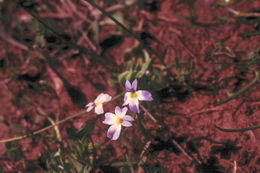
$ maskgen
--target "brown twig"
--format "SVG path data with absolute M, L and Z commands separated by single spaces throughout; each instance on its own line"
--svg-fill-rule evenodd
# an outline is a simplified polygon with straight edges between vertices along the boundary
M 179 150 L 181 150 L 181 151 L 189 160 L 193 161 L 194 159 L 181 147 L 176 140 L 172 139 L 172 142 L 176 145 Z
M 55 123 L 52 119 L 51 123 L 53 124 L 46 127 L 33 132 L 29 134 L 27 134 L 20 136 L 6 139 L 0 140 L 0 143 L 4 143 L 9 142 L 21 140 L 26 138 L 31 137 L 35 135 L 39 134 L 49 129 L 53 128 L 57 128 L 58 125 L 63 123 L 71 119 L 73 119 L 82 115 L 88 112 L 84 111 L 86 110 L 83 111 L 68 117 L 62 120 L 58 121 Z M 112 99 L 111 98 L 110 102 L 115 100 L 119 98 L 119 97 L 123 95 L 123 93 L 120 94 L 116 96 Z M 107 101 L 106 103 L 108 103 Z
M 20 43 L 16 40 L 8 36 L 5 35 L 7 34 L 0 32 L 0 38 L 1 38 L 10 44 L 18 48 L 23 50 L 28 51 L 28 47 L 25 45 L 21 43 Z
M 142 105 L 140 105 L 140 106 L 148 117 L 155 123 L 157 124 L 158 121 L 154 118 L 152 114 Z
M 20 140 L 36 135 L 41 133 L 47 130 L 57 126 L 58 125 L 63 123 L 69 120 L 77 117 L 82 115 L 86 113 L 86 111 L 82 111 L 82 112 L 76 114 L 68 117 L 64 119 L 53 124 L 39 130 L 32 132 L 32 133 L 20 136 L 6 139 L 0 140 L 0 143 L 4 143 L 9 142 Z
M 61 134 L 59 129 L 58 124 L 57 126 L 55 122 L 51 117 L 47 116 L 47 119 L 52 123 L 50 124 L 54 125 L 54 129 L 56 133 L 56 136 L 59 142 L 63 141 L 62 140 Z
M 233 173 L 236 173 L 237 171 L 237 163 L 238 162 L 234 161 L 234 166 Z
M 260 13 L 242 13 L 233 9 L 227 7 L 226 9 L 230 12 L 236 16 L 241 17 L 260 17 Z
M 147 141 L 140 155 L 140 158 L 143 158 L 143 156 L 146 150 L 148 149 L 152 142 L 150 139 L 148 142 Z
M 189 117 L 190 117 L 194 116 L 198 114 L 209 112 L 216 111 L 221 111 L 223 110 L 217 107 L 210 107 L 212 108 L 208 108 L 198 111 L 185 115 Z
M 258 125 L 249 127 L 240 129 L 225 129 L 220 127 L 216 125 L 215 124 L 215 128 L 216 128 L 224 132 L 243 132 L 251 130 L 254 130 L 260 128 L 260 124 Z

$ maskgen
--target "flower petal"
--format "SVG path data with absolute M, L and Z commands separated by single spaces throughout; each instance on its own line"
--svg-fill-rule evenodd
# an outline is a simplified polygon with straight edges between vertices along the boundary
M 116 120 L 116 118 L 117 118 L 115 114 L 109 112 L 105 114 L 105 119 L 102 123 L 106 124 L 111 125 L 115 124 Z
M 136 99 L 132 99 L 129 104 L 129 109 L 130 107 L 131 112 L 136 113 L 140 113 L 139 106 L 139 101 Z
M 101 103 L 100 105 L 96 106 L 95 109 L 96 114 L 103 114 L 104 113 L 103 106 Z
M 110 126 L 107 132 L 107 137 L 113 140 L 117 140 L 119 137 L 121 130 L 121 125 L 113 125 L 111 126 Z
M 137 79 L 135 79 L 132 84 L 132 88 L 135 92 L 137 88 Z
M 127 115 L 126 114 L 123 118 L 123 120 L 128 121 L 134 121 L 134 120 L 131 116 Z
M 152 101 L 153 100 L 152 95 L 149 91 L 143 90 L 139 90 L 136 92 L 138 96 L 138 100 L 147 101 Z
M 90 106 L 89 108 L 88 106 L 87 112 L 90 112 L 94 107 L 95 106 Z
M 100 98 L 102 98 L 104 94 L 105 93 L 102 93 L 98 95 L 94 102 L 96 103 L 96 102 L 100 100 Z
M 127 121 L 123 121 L 121 125 L 125 127 L 131 127 L 133 125 L 131 123 Z
M 121 116 L 123 116 L 124 117 L 128 109 L 129 108 L 125 107 L 121 109 Z
M 128 109 L 127 107 L 122 108 L 122 110 L 120 107 L 116 106 L 115 110 L 115 114 L 118 116 L 123 116 L 121 117 L 125 116 L 126 113 Z
M 117 106 L 115 108 L 115 112 L 116 116 L 121 116 L 122 112 L 121 113 L 121 108 Z
M 128 79 L 125 84 L 125 88 L 128 89 L 126 90 L 131 92 L 133 90 L 132 87 L 131 83 L 130 83 Z
M 87 104 L 86 107 L 93 106 L 93 104 L 95 103 L 91 102 Z
M 124 96 L 124 102 L 122 106 L 124 106 L 128 104 L 129 104 L 130 94 L 130 92 L 126 92 Z
M 112 98 L 111 96 L 107 94 L 103 94 L 99 99 L 99 102 L 102 103 L 110 101 Z
M 87 112 L 89 112 L 94 108 L 94 104 L 95 103 L 91 102 L 90 103 L 86 105 L 87 109 Z

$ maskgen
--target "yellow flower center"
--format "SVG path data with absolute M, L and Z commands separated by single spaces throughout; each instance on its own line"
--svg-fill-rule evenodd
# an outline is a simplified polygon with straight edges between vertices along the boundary
M 135 92 L 131 92 L 130 94 L 130 98 L 134 99 L 138 97 L 137 93 Z
M 122 123 L 123 121 L 124 120 L 120 117 L 119 116 L 116 120 L 116 124 L 118 125 Z
M 101 104 L 98 100 L 96 103 L 96 106 L 99 106 Z

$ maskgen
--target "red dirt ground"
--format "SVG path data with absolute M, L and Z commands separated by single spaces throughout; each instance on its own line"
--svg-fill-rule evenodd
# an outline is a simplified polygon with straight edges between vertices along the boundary
M 126 162 L 128 156 L 133 165 L 129 172 L 205 172 L 260 173 L 260 129 L 255 129 L 242 132 L 224 132 L 216 128 L 215 125 L 225 129 L 238 129 L 260 125 L 260 101 L 259 80 L 251 87 L 236 98 L 219 105 L 217 103 L 227 98 L 229 94 L 238 92 L 255 79 L 255 72 L 260 72 L 259 56 L 260 52 L 260 2 L 256 0 L 221 1 L 205 0 L 192 1 L 166 0 L 137 1 L 134 5 L 125 5 L 126 1 L 118 0 L 97 1 L 99 6 L 111 14 L 122 14 L 122 23 L 136 33 L 152 58 L 152 62 L 149 68 L 150 73 L 140 79 L 140 86 L 151 90 L 155 101 L 143 104 L 160 123 L 155 123 L 143 112 L 142 118 L 132 115 L 137 119 L 132 128 L 123 128 L 118 141 L 111 141 L 106 136 L 107 126 L 102 124 L 103 116 L 98 116 L 91 112 L 58 126 L 61 133 L 61 143 L 55 136 L 55 131 L 51 129 L 37 136 L 16 142 L 4 144 L 0 143 L 0 172 L 47 172 L 46 168 L 38 161 L 47 153 L 56 153 L 61 144 L 69 154 L 69 143 L 73 140 L 68 133 L 68 129 L 82 130 L 87 124 L 96 123 L 90 139 L 96 149 L 96 162 L 92 172 L 128 172 L 124 169 L 115 166 L 119 161 Z M 126 63 L 133 59 L 142 63 L 142 57 L 138 51 L 144 50 L 135 38 L 124 30 L 110 21 L 108 17 L 85 1 L 60 0 L 47 2 L 38 0 L 31 4 L 27 1 L 13 2 L 2 0 L 0 4 L 1 9 L 0 42 L 1 47 L 0 54 L 0 101 L 1 105 L 0 120 L 0 140 L 27 134 L 50 125 L 50 118 L 56 122 L 84 110 L 84 106 L 102 92 L 115 96 L 125 90 L 123 84 L 110 82 L 126 69 Z M 122 105 L 122 97 L 114 102 L 105 106 L 106 111 L 113 112 L 116 105 Z M 178 142 L 192 158 L 190 159 L 173 144 L 173 140 Z M 161 81 L 152 78 L 155 69 L 161 72 Z M 251 59 L 258 57 L 258 62 L 247 66 Z M 150 48 L 156 51 L 162 59 L 151 52 Z M 97 23 L 99 28 L 98 34 L 94 27 Z M 179 69 L 175 68 L 177 61 L 180 65 Z M 136 164 L 142 159 L 146 160 L 141 164 Z M 259 14 L 249 17 L 244 14 Z M 162 70 L 166 65 L 169 70 Z M 85 158 L 94 157 L 87 154 Z M 232 11 L 241 12 L 236 15 Z M 104 41 L 112 36 L 112 40 Z M 15 152 L 9 151 L 14 148 Z

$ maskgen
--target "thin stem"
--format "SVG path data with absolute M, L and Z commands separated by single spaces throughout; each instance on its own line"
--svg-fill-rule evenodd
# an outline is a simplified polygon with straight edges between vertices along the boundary
M 144 155 L 144 154 L 146 151 L 150 146 L 152 142 L 150 139 L 148 142 L 147 141 L 140 155 L 140 159 L 142 159 Z
M 258 80 L 260 77 L 260 72 L 255 72 L 255 78 L 246 86 L 237 92 L 232 94 L 227 98 L 218 102 L 219 103 L 214 104 L 214 106 L 217 106 L 225 103 L 231 100 L 236 98 L 241 95 L 248 90 L 254 85 L 258 82 Z
M 189 160 L 193 161 L 194 160 L 191 156 L 190 157 L 188 153 L 187 155 L 187 152 L 180 146 L 176 140 L 172 139 L 172 142 L 176 145 L 178 149 L 182 151 L 182 152 Z
M 88 112 L 84 111 L 81 111 L 83 112 L 80 112 L 71 116 L 67 117 L 64 119 L 57 122 L 56 123 L 52 122 L 53 124 L 48 126 L 41 129 L 28 134 L 16 137 L 0 140 L 0 143 L 4 143 L 9 142 L 20 140 L 36 135 L 41 133 L 45 131 L 54 127 L 58 128 L 57 127 L 58 125 L 63 123 L 69 120 L 80 116 Z M 124 94 L 123 92 L 113 98 L 108 102 L 111 102 L 117 99 Z M 106 103 L 108 103 L 107 101 Z
M 111 99 L 109 102 L 111 102 L 118 99 L 119 98 L 124 95 L 125 92 L 121 92 L 121 93 Z M 107 101 L 106 103 L 108 103 Z
M 227 7 L 227 10 L 237 16 L 242 17 L 260 17 L 260 13 L 242 13 L 233 9 Z
M 56 126 L 65 122 L 69 120 L 77 117 L 82 115 L 86 113 L 86 111 L 82 111 L 82 112 L 75 114 L 64 119 L 55 123 L 56 124 L 53 124 L 39 130 L 32 132 L 32 133 L 20 136 L 7 139 L 0 140 L 0 143 L 4 143 L 9 142 L 20 140 L 36 135 L 41 133 L 47 130 Z
M 254 130 L 260 128 L 260 124 L 255 126 L 239 129 L 224 129 L 215 125 L 215 129 L 216 128 L 224 132 L 243 132 L 251 130 Z
M 54 129 L 56 133 L 56 136 L 59 142 L 63 141 L 62 140 L 61 134 L 58 126 L 57 125 L 56 126 L 54 121 L 51 117 L 47 116 L 47 119 L 52 123 L 50 124 L 54 125 Z
M 139 106 L 144 110 L 144 111 L 147 116 L 156 124 L 158 123 L 156 122 L 158 122 L 150 112 L 142 105 Z

